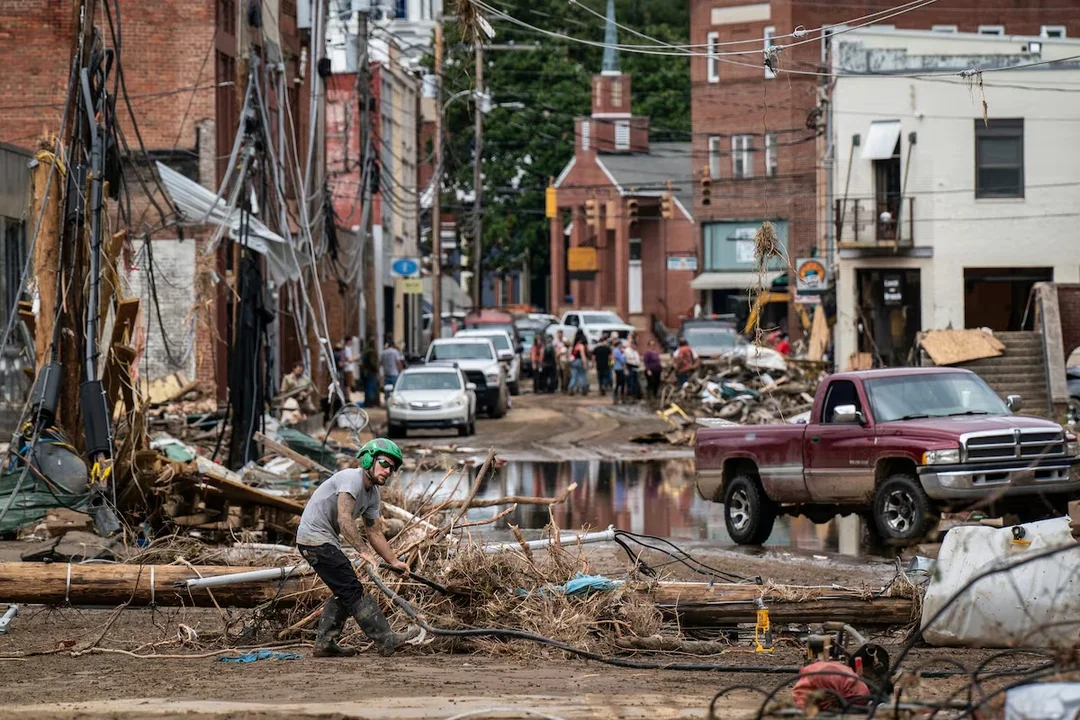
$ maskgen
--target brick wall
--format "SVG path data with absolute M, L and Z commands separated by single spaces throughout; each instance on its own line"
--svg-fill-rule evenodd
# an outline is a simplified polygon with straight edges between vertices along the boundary
M 214 3 L 207 0 L 165 0 L 158 2 L 120 0 L 121 57 L 127 89 L 148 149 L 195 148 L 196 122 L 214 117 L 214 65 L 210 56 L 215 20 Z M 44 129 L 58 131 L 66 84 L 73 26 L 71 4 L 51 0 L 22 0 L 0 3 L 0 91 L 0 140 L 29 148 Z M 118 102 L 119 122 L 131 146 L 137 144 L 125 106 Z M 99 22 L 104 28 L 108 47 L 112 45 L 106 24 Z
M 1080 347 L 1080 285 L 1071 285 L 1057 284 L 1057 288 L 1059 308 L 1061 323 L 1063 346 L 1066 363 L 1072 352 Z

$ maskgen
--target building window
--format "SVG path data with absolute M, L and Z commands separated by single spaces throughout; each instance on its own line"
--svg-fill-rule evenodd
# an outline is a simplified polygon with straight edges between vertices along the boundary
M 737 135 L 732 137 L 731 146 L 732 150 L 733 172 L 733 178 L 738 179 L 749 178 L 753 176 L 752 153 L 751 135 Z
M 628 121 L 623 120 L 616 122 L 615 129 L 615 150 L 628 150 L 630 146 L 630 126 Z
M 933 32 L 950 33 L 958 33 L 958 25 L 933 25 L 931 29 Z
M 777 133 L 767 133 L 765 136 L 765 172 L 767 177 L 776 177 L 778 173 L 777 140 Z
M 997 36 L 1003 36 L 1005 33 L 1005 27 L 1002 25 L 980 25 L 978 28 L 978 34 L 982 35 Z
M 721 158 L 721 144 L 722 138 L 719 136 L 710 136 L 708 139 L 708 170 L 710 178 L 719 180 L 721 172 L 720 168 Z
M 395 19 L 407 19 L 408 15 L 408 0 L 396 0 Z
M 622 92 L 623 87 L 622 86 L 621 78 L 617 78 L 612 81 L 610 90 L 611 106 L 614 108 L 621 108 L 623 103 Z
M 719 54 L 719 34 L 716 32 L 711 32 L 707 34 L 707 80 L 710 84 L 719 82 L 719 69 L 720 63 Z
M 1045 25 L 1041 27 L 1040 36 L 1046 38 L 1057 38 L 1059 39 L 1067 37 L 1066 27 L 1062 25 L 1050 26 Z
M 981 119 L 975 119 L 976 198 L 1024 198 L 1023 146 L 1024 142 L 1023 119 L 991 119 L 988 125 Z
M 764 27 L 764 50 L 767 57 L 771 57 L 769 51 L 773 44 L 776 33 L 776 28 L 773 26 Z M 774 69 L 767 66 L 764 69 L 765 79 L 773 79 L 776 75 Z
M 582 120 L 581 125 L 581 146 L 583 150 L 588 150 L 590 146 L 591 124 L 589 120 Z

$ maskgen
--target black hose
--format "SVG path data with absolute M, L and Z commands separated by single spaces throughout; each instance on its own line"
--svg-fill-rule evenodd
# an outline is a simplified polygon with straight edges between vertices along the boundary
M 547 645 L 584 658 L 614 666 L 635 669 L 657 669 L 661 670 L 772 674 L 797 674 L 801 668 L 789 666 L 752 666 L 722 665 L 702 663 L 667 663 L 638 661 L 606 656 L 579 648 L 547 637 L 519 630 L 498 628 L 472 628 L 456 630 L 435 627 L 423 620 L 411 605 L 388 587 L 375 572 L 370 572 L 369 576 L 377 587 L 412 619 L 420 627 L 433 635 L 455 637 L 494 637 L 520 639 Z

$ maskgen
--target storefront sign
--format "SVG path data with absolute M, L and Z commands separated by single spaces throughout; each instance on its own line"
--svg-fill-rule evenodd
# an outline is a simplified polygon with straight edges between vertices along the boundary
M 801 294 L 820 294 L 828 289 L 828 280 L 825 266 L 821 261 L 815 258 L 802 258 L 796 260 L 797 291 Z
M 903 304 L 903 276 L 899 275 L 883 275 L 883 301 L 885 305 L 890 305 L 894 306 Z
M 669 256 L 667 259 L 667 271 L 697 271 L 698 265 L 697 256 Z

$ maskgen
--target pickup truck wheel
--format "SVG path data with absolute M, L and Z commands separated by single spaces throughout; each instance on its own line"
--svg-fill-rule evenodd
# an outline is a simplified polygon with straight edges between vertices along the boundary
M 727 486 L 724 503 L 725 523 L 729 536 L 739 545 L 760 545 L 770 536 L 777 514 L 776 506 L 764 493 L 762 489 L 754 479 L 746 476 L 737 476 Z
M 916 478 L 906 474 L 895 474 L 886 479 L 876 490 L 874 502 L 874 521 L 880 536 L 888 545 L 906 545 L 914 543 L 922 539 L 936 522 L 935 518 L 936 512 L 929 499 Z

